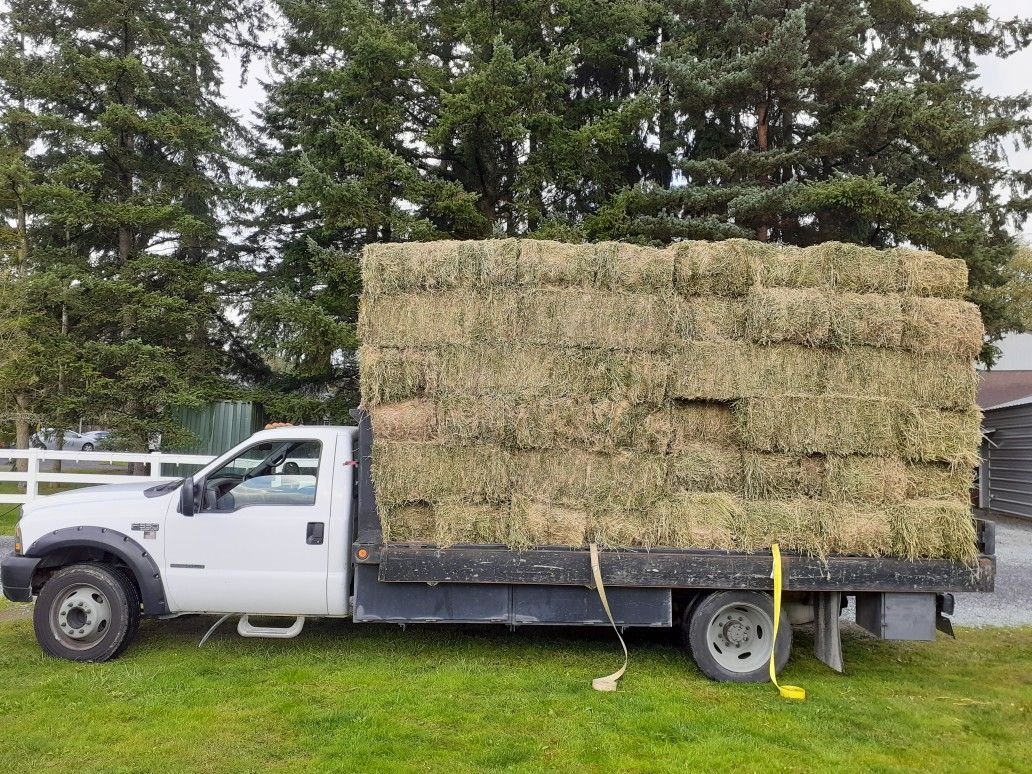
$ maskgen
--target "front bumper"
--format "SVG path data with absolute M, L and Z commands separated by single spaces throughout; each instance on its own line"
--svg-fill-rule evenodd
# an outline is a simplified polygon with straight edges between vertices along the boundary
M 32 577 L 41 559 L 36 557 L 9 555 L 0 562 L 0 584 L 3 588 L 4 596 L 9 600 L 15 602 L 30 602 L 32 598 Z

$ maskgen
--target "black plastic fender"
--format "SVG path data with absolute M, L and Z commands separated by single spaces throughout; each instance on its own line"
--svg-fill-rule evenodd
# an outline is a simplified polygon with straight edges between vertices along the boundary
M 169 612 L 158 565 L 146 549 L 130 537 L 112 529 L 93 526 L 78 526 L 54 530 L 34 541 L 25 552 L 25 556 L 43 559 L 57 551 L 80 548 L 92 548 L 112 554 L 126 564 L 133 574 L 139 586 L 144 615 L 163 615 Z

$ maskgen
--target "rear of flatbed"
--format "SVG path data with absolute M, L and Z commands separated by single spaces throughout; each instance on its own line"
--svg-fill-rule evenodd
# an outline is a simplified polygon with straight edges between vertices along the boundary
M 358 411 L 356 536 L 351 555 L 354 566 L 354 616 L 356 621 L 419 622 L 494 622 L 513 626 L 533 624 L 603 625 L 609 624 L 594 587 L 589 551 L 552 545 L 517 551 L 498 545 L 458 545 L 445 548 L 429 545 L 385 544 L 371 479 L 372 431 L 368 415 Z M 979 556 L 974 566 L 946 560 L 915 560 L 835 555 L 824 559 L 789 553 L 782 554 L 783 585 L 788 603 L 811 610 L 816 633 L 815 648 L 818 657 L 841 671 L 838 620 L 847 597 L 855 597 L 858 623 L 878 637 L 890 639 L 933 639 L 936 628 L 952 633 L 947 615 L 952 613 L 954 592 L 992 592 L 995 583 L 994 524 L 976 519 Z M 694 612 L 708 596 L 725 592 L 747 596 L 773 589 L 771 554 L 661 548 L 601 551 L 600 566 L 617 626 L 680 626 L 688 633 Z

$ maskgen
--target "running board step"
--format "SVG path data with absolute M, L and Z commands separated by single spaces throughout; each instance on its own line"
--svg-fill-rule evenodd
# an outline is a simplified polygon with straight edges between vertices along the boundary
M 237 628 L 238 634 L 243 637 L 260 638 L 289 639 L 298 636 L 302 631 L 305 621 L 305 616 L 297 616 L 290 627 L 276 627 L 254 626 L 249 622 L 249 616 L 245 614 L 240 617 Z

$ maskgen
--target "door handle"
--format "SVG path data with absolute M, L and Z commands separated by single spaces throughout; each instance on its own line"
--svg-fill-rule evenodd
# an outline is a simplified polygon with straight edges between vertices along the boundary
M 307 525 L 306 544 L 311 545 L 322 545 L 324 540 L 324 523 L 320 522 L 309 522 Z

